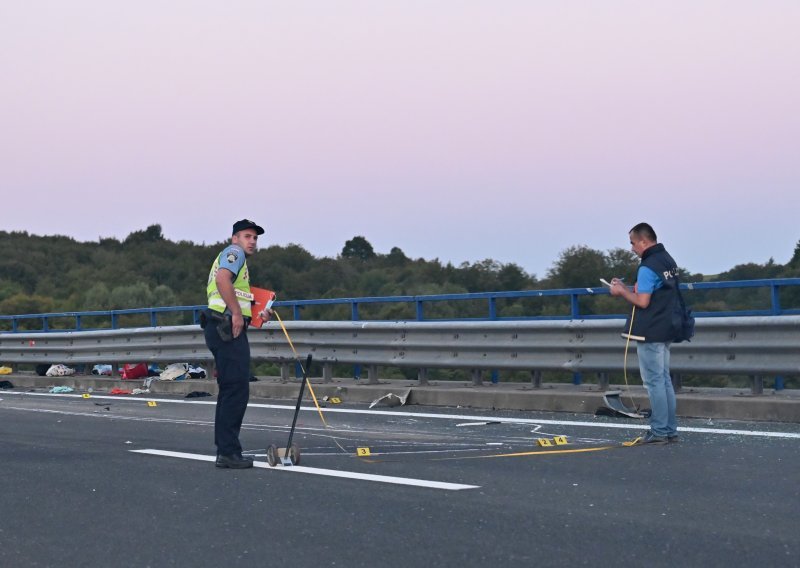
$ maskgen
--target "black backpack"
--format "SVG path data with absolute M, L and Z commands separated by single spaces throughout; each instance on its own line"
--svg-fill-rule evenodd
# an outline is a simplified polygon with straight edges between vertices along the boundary
M 691 340 L 695 333 L 695 319 L 692 314 L 692 309 L 686 306 L 680 288 L 680 284 L 676 276 L 676 300 L 672 312 L 671 320 L 674 339 L 675 343 Z

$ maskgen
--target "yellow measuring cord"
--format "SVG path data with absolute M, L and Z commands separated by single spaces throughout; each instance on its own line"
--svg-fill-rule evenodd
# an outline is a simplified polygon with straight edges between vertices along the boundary
M 300 359 L 300 357 L 290 337 L 286 328 L 277 312 L 273 309 L 273 313 L 276 317 L 289 344 L 295 356 L 296 360 L 303 370 L 303 372 L 306 377 L 306 381 L 313 400 L 322 422 L 325 428 L 331 428 L 325 419 L 310 382 L 307 372 L 304 368 Z M 335 437 L 331 438 L 341 451 L 346 454 L 350 454 L 347 449 L 343 447 Z
M 626 391 L 633 406 L 638 414 L 638 409 L 634 400 L 631 394 L 629 384 L 628 385 L 627 368 L 628 354 L 630 341 L 636 306 L 632 307 L 629 330 L 626 336 L 626 342 L 625 346 L 623 367 L 624 379 L 626 387 Z
M 320 417 L 324 426 L 328 428 L 328 426 L 314 392 L 307 374 L 307 370 L 303 366 L 298 353 L 291 339 L 285 326 L 276 310 L 272 310 L 275 315 L 292 350 L 296 359 L 302 370 L 306 380 L 308 388 Z

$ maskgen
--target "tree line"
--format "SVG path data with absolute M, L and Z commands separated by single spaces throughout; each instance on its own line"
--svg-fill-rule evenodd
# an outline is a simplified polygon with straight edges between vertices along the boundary
M 205 304 L 205 284 L 211 263 L 226 241 L 209 245 L 165 240 L 160 224 L 130 233 L 125 239 L 104 238 L 94 242 L 80 242 L 66 236 L 37 236 L 22 232 L 0 232 L 0 313 L 8 315 L 73 311 L 83 311 Z M 491 259 L 456 265 L 435 259 L 410 258 L 397 246 L 384 254 L 375 251 L 365 236 L 356 236 L 345 242 L 339 256 L 317 258 L 299 244 L 274 245 L 257 251 L 248 262 L 252 284 L 274 290 L 279 300 L 380 296 L 420 295 L 590 287 L 597 287 L 599 277 L 620 276 L 633 283 L 639 261 L 632 252 L 619 248 L 601 251 L 580 244 L 563 250 L 543 277 L 528 273 L 515 263 L 501 263 Z M 708 276 L 681 271 L 682 282 L 743 280 L 800 276 L 800 241 L 786 266 L 773 262 L 740 264 L 721 274 Z M 709 291 L 693 295 L 690 301 L 696 311 L 764 308 L 769 306 L 769 292 L 744 289 Z M 513 299 L 498 304 L 499 315 L 508 317 L 569 314 L 568 299 Z M 459 302 L 455 303 L 437 302 L 426 308 L 426 317 L 485 317 L 485 303 Z M 412 307 L 404 304 L 363 305 L 362 318 L 391 319 L 413 318 Z M 626 309 L 619 299 L 604 295 L 581 300 L 581 313 L 618 313 Z M 349 307 L 311 307 L 304 312 L 304 319 L 350 319 Z M 800 305 L 800 290 L 789 290 L 781 296 L 784 307 Z

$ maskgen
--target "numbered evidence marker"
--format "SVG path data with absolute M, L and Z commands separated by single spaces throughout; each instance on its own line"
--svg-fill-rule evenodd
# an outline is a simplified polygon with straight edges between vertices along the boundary
M 147 401 L 147 405 L 150 407 L 155 407 L 157 406 L 157 402 L 155 401 Z
M 82 398 L 87 399 L 91 398 L 91 395 L 87 393 L 86 393 L 82 395 Z
M 542 447 L 551 447 L 555 444 L 556 445 L 564 445 L 568 444 L 567 436 L 557 436 L 552 439 L 546 438 L 537 438 L 537 444 Z
M 371 455 L 370 448 L 366 447 L 358 447 L 357 450 L 357 456 L 362 457 Z
M 328 400 L 333 404 L 339 404 L 341 403 L 341 399 L 338 397 L 333 397 Z

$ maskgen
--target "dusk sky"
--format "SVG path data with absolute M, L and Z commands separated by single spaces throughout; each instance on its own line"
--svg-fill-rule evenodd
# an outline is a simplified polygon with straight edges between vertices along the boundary
M 364 235 L 380 254 L 399 246 L 407 255 L 457 264 L 491 258 L 543 277 L 564 248 L 582 244 L 601 250 L 627 246 L 627 230 L 639 221 L 649 221 L 681 267 L 712 275 L 744 262 L 788 262 L 800 237 L 800 7 L 798 0 L 585 1 L 487 0 L 151 1 L 29 1 L 0 3 L 0 179 L 2 230 L 67 235 L 82 241 L 118 237 L 159 222 L 167 239 L 210 244 L 228 239 L 233 221 L 248 216 L 268 228 L 260 245 L 298 243 L 317 256 L 335 256 L 353 235 Z

